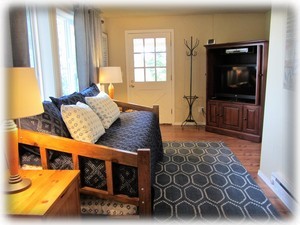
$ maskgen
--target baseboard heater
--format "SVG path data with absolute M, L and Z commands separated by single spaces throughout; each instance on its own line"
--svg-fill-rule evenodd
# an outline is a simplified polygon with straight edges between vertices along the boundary
M 287 182 L 277 173 L 272 173 L 271 176 L 271 183 L 275 192 L 278 196 L 292 213 L 293 212 L 295 211 L 296 202 L 297 202 L 293 193 L 295 193 L 294 190 L 291 185 Z

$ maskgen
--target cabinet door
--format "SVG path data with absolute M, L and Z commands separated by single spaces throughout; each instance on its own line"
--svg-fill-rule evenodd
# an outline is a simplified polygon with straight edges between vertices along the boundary
M 258 134 L 260 129 L 259 128 L 260 107 L 258 106 L 244 106 L 243 111 L 243 131 L 248 133 L 257 134 Z
M 221 103 L 220 106 L 219 111 L 220 109 L 219 122 L 219 126 L 223 128 L 240 131 L 242 130 L 242 124 L 243 126 L 242 119 L 242 112 L 243 106 L 238 104 L 226 103 Z
M 215 127 L 219 126 L 219 121 L 218 123 L 219 119 L 218 108 L 218 104 L 217 102 L 209 101 L 207 105 L 207 125 L 211 126 L 215 126 Z
M 79 177 L 76 177 L 73 181 L 66 189 L 58 199 L 53 204 L 52 208 L 47 213 L 47 217 L 76 217 L 80 216 L 80 210 L 81 212 L 80 205 L 79 182 Z

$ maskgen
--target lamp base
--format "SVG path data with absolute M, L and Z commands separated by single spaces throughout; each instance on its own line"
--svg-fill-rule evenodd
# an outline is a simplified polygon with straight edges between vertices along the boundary
M 112 83 L 110 83 L 108 87 L 108 89 L 109 95 L 111 99 L 114 99 L 114 87 Z
M 16 175 L 14 176 L 10 176 L 9 179 L 8 184 L 7 184 L 5 192 L 9 194 L 17 193 L 22 191 L 25 190 L 31 186 L 31 180 L 27 178 L 21 178 L 20 175 Z

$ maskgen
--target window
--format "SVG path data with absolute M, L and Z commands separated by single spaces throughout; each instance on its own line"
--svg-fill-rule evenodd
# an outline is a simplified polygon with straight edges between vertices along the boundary
M 56 18 L 57 32 L 59 52 L 59 63 L 60 71 L 61 87 L 62 95 L 66 95 L 78 90 L 79 89 L 77 72 L 76 59 L 75 43 L 74 26 L 74 16 L 72 12 L 67 11 L 59 9 L 56 9 Z
M 31 6 L 27 8 L 27 18 L 28 40 L 30 62 L 30 66 L 35 68 L 43 100 L 48 100 L 48 96 L 59 96 L 69 94 L 78 91 L 78 81 L 75 46 L 74 25 L 74 16 L 72 10 L 52 9 Z
M 29 51 L 30 63 L 30 67 L 35 67 L 35 53 L 33 37 L 32 19 L 31 11 L 27 8 L 26 19 L 27 24 L 28 40 Z
M 134 77 L 134 82 L 158 82 L 167 80 L 167 65 L 166 42 L 166 38 L 133 38 L 133 55 Z
M 39 36 L 37 30 L 37 21 L 36 12 L 35 8 L 31 7 L 27 7 L 26 10 L 26 18 L 28 37 L 29 56 L 30 58 L 30 67 L 34 67 L 39 84 L 40 89 L 41 91 L 41 95 L 42 99 L 45 99 L 44 91 L 45 92 L 43 84 L 43 79 L 41 69 L 41 59 L 39 53 L 40 53 L 39 46 Z

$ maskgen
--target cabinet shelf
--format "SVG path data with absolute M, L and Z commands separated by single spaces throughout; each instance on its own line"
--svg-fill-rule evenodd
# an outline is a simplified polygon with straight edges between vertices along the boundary
M 229 67 L 254 67 L 256 68 L 257 66 L 258 65 L 253 63 L 251 64 L 246 63 L 242 64 L 241 63 L 237 64 L 216 64 L 215 67 L 222 67 L 220 68 Z

